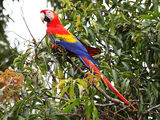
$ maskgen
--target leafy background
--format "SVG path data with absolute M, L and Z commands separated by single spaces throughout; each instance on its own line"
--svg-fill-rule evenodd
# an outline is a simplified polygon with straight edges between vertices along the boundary
M 96 120 L 100 119 L 135 120 L 133 119 L 146 120 L 150 119 L 156 120 L 160 119 L 159 115 L 160 113 L 160 96 L 159 92 L 160 88 L 160 33 L 160 15 L 159 6 L 160 4 L 158 0 L 147 0 L 127 1 L 121 0 L 117 1 L 101 0 L 83 0 L 79 1 L 75 0 L 47 0 L 53 6 L 53 10 L 59 15 L 62 24 L 68 27 L 68 30 L 88 45 L 101 49 L 102 53 L 94 57 L 100 64 L 99 68 L 104 74 L 114 85 L 139 111 L 135 111 L 120 100 L 99 81 L 99 76 L 91 75 L 76 57 L 68 57 L 67 53 L 60 48 L 50 48 L 50 41 L 47 36 L 45 39 L 40 42 L 33 37 L 33 42 L 26 52 L 19 53 L 18 57 L 15 56 L 10 63 L 1 65 L 0 82 L 0 119 L 18 119 L 22 120 L 43 119 L 47 120 L 54 119 L 60 120 L 61 119 L 83 119 Z M 4 28 L 6 20 L 6 16 L 1 15 L 1 27 L 1 37 L 0 41 L 6 42 L 8 44 L 0 44 L 2 46 L 6 46 L 0 48 L 1 53 L 4 54 L 3 48 L 10 47 L 7 37 L 4 32 Z M 16 47 L 14 50 L 10 49 L 4 51 L 17 55 Z M 11 56 L 10 54 L 0 55 L 0 56 L 7 59 Z M 9 66 L 15 70 L 5 70 Z M 9 86 L 6 80 L 13 83 Z M 6 61 L 8 60 L 0 59 L 0 61 Z

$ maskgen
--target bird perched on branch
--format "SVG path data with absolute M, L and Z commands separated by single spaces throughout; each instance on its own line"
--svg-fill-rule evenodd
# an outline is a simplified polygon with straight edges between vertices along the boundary
M 48 10 L 43 10 L 39 13 L 41 13 L 41 18 L 42 22 L 47 22 L 47 33 L 53 41 L 55 45 L 57 45 L 61 46 L 66 50 L 71 52 L 72 56 L 78 56 L 79 58 L 86 67 L 95 74 L 99 75 L 101 78 L 106 84 L 109 89 L 121 99 L 126 103 L 131 106 L 134 110 L 137 110 L 131 103 L 122 96 L 119 92 L 109 81 L 99 70 L 94 64 L 99 65 L 99 63 L 95 61 L 92 57 L 92 56 L 100 53 L 100 50 L 96 48 L 89 47 L 82 42 L 83 41 L 78 40 L 75 36 L 65 29 L 63 25 L 61 24 L 59 19 L 56 13 L 51 10 L 50 10 L 46 9 Z

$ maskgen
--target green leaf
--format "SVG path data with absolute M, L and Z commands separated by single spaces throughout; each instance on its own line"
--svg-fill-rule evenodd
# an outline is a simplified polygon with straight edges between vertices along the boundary
M 20 117 L 19 115 L 18 120 L 25 120 L 27 119 L 21 116 Z
M 131 78 L 135 76 L 131 73 L 133 72 L 127 71 L 125 71 L 122 75 L 122 76 L 131 77 Z M 136 75 L 137 75 L 137 74 L 136 73 Z
M 76 79 L 76 83 L 77 82 L 85 88 L 87 88 L 87 82 L 83 80 L 79 79 Z
M 25 68 L 24 66 L 22 70 L 25 71 L 23 70 L 28 70 L 32 71 L 32 67 L 26 66 Z
M 99 120 L 98 113 L 98 111 L 96 107 L 94 106 L 93 105 L 93 110 L 92 114 L 93 116 L 93 120 Z
M 157 10 L 155 9 L 159 7 L 159 3 L 158 0 L 152 0 L 154 8 L 154 10 Z
M 82 98 L 83 94 L 83 89 L 84 89 L 82 85 L 78 84 L 76 85 L 78 85 L 79 93 L 79 97 Z
M 64 94 L 68 89 L 70 86 L 67 86 L 63 89 L 62 89 L 60 97 L 60 100 Z
M 117 50 L 117 55 L 120 56 L 121 56 L 121 49 Z
M 19 91 L 21 90 L 12 90 L 8 92 L 8 94 L 17 93 L 21 92 Z
M 101 65 L 104 65 L 101 67 L 104 67 L 111 71 L 112 70 L 107 62 L 103 61 L 102 60 Z
M 83 25 L 84 30 L 85 28 L 86 37 L 88 37 L 88 30 L 87 26 Z
M 113 77 L 114 79 L 115 84 L 116 83 L 118 78 L 117 76 L 117 72 L 113 69 L 112 70 Z
M 154 98 L 158 99 L 159 92 L 155 85 L 153 84 L 151 84 L 151 87 L 155 97 Z
M 126 70 L 129 71 L 130 70 L 128 64 L 126 62 L 122 62 L 123 65 Z
M 157 52 L 160 52 L 160 48 L 155 46 L 151 46 L 151 48 Z
M 94 43 L 95 45 L 96 39 L 94 32 L 90 29 L 89 28 L 89 33 L 92 39 L 92 40 Z
M 124 20 L 127 22 L 129 22 L 126 18 L 124 14 L 121 12 L 120 11 L 120 15 L 123 19 Z
M 62 86 L 66 83 L 68 83 L 74 79 L 70 78 L 66 80 L 62 80 L 54 87 L 56 88 L 60 86 Z
M 88 86 L 86 81 L 80 79 L 76 79 L 76 82 L 78 82 L 81 88 L 82 85 L 83 89 L 84 87 L 86 91 L 89 95 L 89 92 L 87 88 L 87 86 Z M 79 87 L 79 89 L 80 89 L 80 88 Z
M 17 117 L 21 109 L 25 102 L 25 100 L 22 100 L 20 101 L 15 105 L 17 109 L 16 110 L 16 115 Z
M 70 99 L 73 99 L 74 97 L 74 85 L 71 85 L 69 91 Z
M 154 17 L 150 15 L 142 15 L 141 19 L 147 19 L 151 20 L 155 18 Z
M 73 103 L 72 103 L 66 107 L 65 107 L 63 111 L 65 112 L 69 112 L 71 110 L 76 106 L 80 104 L 80 101 L 77 99 L 74 100 L 74 99 L 73 98 L 74 102 L 73 100 Z
M 128 85 L 130 81 L 128 79 L 124 79 L 122 83 L 122 88 L 128 88 Z
M 86 107 L 85 112 L 85 113 L 87 117 L 87 119 L 89 119 L 93 110 L 92 108 L 92 104 L 91 101 L 90 101 L 86 102 L 86 104 L 85 109 Z
M 160 22 L 158 22 L 156 26 L 156 30 L 159 30 L 160 26 Z
M 115 35 L 115 29 L 113 16 L 110 12 L 109 16 L 111 21 L 110 28 L 111 35 Z

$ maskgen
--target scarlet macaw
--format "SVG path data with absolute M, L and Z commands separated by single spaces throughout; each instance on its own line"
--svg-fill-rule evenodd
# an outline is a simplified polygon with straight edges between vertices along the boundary
M 127 100 L 122 96 L 119 92 L 108 80 L 98 69 L 94 64 L 100 65 L 99 64 L 99 63 L 94 60 L 89 53 L 89 49 L 87 50 L 88 47 L 83 44 L 83 42 L 80 42 L 76 37 L 66 30 L 60 22 L 60 21 L 56 13 L 51 10 L 45 9 L 47 10 L 43 10 L 39 13 L 41 13 L 41 18 L 42 22 L 47 22 L 47 34 L 51 37 L 49 38 L 53 39 L 55 44 L 61 46 L 67 50 L 77 55 L 83 63 L 90 71 L 93 70 L 95 74 L 100 75 L 101 77 L 106 83 L 109 89 L 121 99 L 126 103 L 128 104 L 137 111 L 137 109 Z M 99 54 L 101 52 L 97 50 L 99 49 L 90 48 L 91 50 L 96 51 L 98 52 L 94 52 L 96 53 L 91 55 Z M 58 40 L 57 42 L 55 38 L 60 38 L 59 42 Z

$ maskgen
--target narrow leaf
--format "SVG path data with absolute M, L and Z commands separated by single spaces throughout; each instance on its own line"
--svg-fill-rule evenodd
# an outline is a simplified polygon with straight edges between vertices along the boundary
M 68 89 L 70 86 L 66 86 L 62 91 L 60 96 L 60 100 L 64 94 Z
M 70 99 L 73 99 L 74 97 L 74 85 L 71 85 L 69 91 Z

